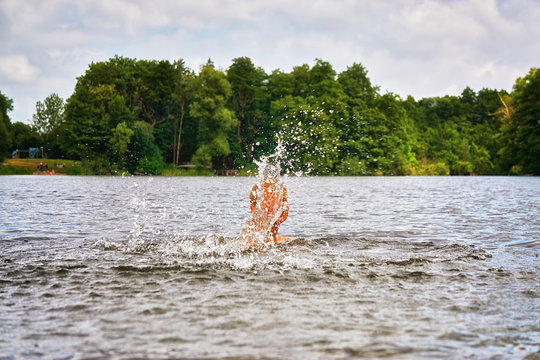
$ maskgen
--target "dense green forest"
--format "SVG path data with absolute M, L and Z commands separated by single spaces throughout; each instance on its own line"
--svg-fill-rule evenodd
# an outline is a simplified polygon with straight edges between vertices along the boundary
M 73 94 L 65 101 L 54 93 L 37 103 L 32 125 L 11 122 L 8 114 L 13 106 L 12 100 L 0 92 L 0 155 L 9 156 L 13 150 L 44 146 L 49 157 L 80 160 L 94 173 L 112 173 L 116 171 L 159 174 L 185 163 L 208 169 L 253 169 L 253 160 L 274 152 L 279 140 L 286 150 L 282 165 L 287 171 L 321 175 L 377 175 L 540 174 L 540 71 L 536 68 L 517 80 L 511 92 L 483 89 L 478 92 L 466 87 L 460 95 L 417 99 L 409 96 L 405 100 L 392 93 L 382 93 L 370 80 L 362 64 L 354 64 L 338 74 L 328 62 L 316 60 L 314 64 L 297 66 L 289 73 L 276 70 L 269 74 L 246 57 L 236 58 L 226 71 L 217 69 L 210 60 L 196 72 L 186 67 L 183 61 L 136 60 L 117 56 L 106 62 L 91 63 L 84 75 L 78 78 Z

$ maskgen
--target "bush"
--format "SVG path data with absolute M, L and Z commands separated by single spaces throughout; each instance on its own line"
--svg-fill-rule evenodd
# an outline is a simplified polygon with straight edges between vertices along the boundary
M 112 167 L 110 161 L 106 157 L 102 156 L 96 156 L 95 158 L 84 160 L 82 164 L 82 175 L 111 175 L 112 171 Z
M 510 174 L 513 175 L 522 175 L 523 171 L 523 167 L 520 165 L 513 165 L 510 170 Z
M 338 175 L 347 176 L 367 175 L 371 175 L 366 165 L 366 161 L 361 161 L 356 157 L 347 157 L 342 161 L 337 164 L 336 169 Z
M 168 168 L 162 170 L 161 175 L 166 176 L 214 176 L 213 172 L 207 169 L 198 167 L 196 168 L 187 169 L 177 168 L 168 167 Z
M 456 174 L 461 175 L 469 175 L 473 173 L 473 166 L 470 162 L 466 161 L 460 161 L 459 160 L 457 169 L 458 173 Z
M 140 173 L 157 175 L 161 174 L 166 165 L 157 147 L 155 149 L 150 157 L 144 157 L 138 161 L 136 172 Z
M 7 166 L 0 165 L 0 175 L 32 175 L 33 173 L 33 169 L 27 167 L 11 166 L 7 165 Z
M 238 175 L 243 176 L 254 176 L 258 174 L 258 168 L 256 164 L 252 163 L 243 166 L 242 165 L 238 171 Z
M 421 176 L 440 175 L 449 175 L 450 171 L 449 167 L 443 162 L 439 162 L 435 163 L 428 159 L 424 159 L 418 163 L 417 167 L 413 169 L 412 174 Z
M 85 169 L 80 166 L 75 166 L 77 167 L 69 167 L 65 168 L 65 171 L 67 175 L 86 175 Z

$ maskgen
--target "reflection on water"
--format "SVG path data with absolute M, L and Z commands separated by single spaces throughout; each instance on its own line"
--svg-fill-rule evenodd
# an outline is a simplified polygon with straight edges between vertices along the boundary
M 320 359 L 365 358 L 532 358 L 540 356 L 540 179 L 495 177 L 391 178 L 286 178 L 291 209 L 279 232 L 297 240 L 262 252 L 243 251 L 237 236 L 249 211 L 249 194 L 254 178 L 114 178 L 92 177 L 5 177 L 0 177 L 0 357 L 39 357 L 264 358 Z

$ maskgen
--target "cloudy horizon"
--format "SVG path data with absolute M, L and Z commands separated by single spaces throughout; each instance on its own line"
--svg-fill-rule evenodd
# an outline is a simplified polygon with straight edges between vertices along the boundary
M 417 98 L 460 94 L 467 85 L 477 91 L 483 88 L 511 90 L 516 78 L 526 75 L 531 67 L 539 67 L 540 48 L 534 45 L 540 43 L 540 2 L 532 0 L 406 0 L 398 1 L 310 0 L 284 1 L 206 0 L 158 1 L 152 3 L 140 0 L 100 0 L 91 2 L 62 0 L 36 1 L 0 0 L 0 91 L 14 101 L 14 110 L 9 114 L 13 122 L 20 121 L 30 123 L 37 103 L 53 92 L 66 99 L 72 94 L 77 77 L 83 75 L 91 62 L 105 61 L 116 55 L 140 59 L 172 60 L 183 59 L 188 67 L 196 70 L 210 58 L 221 69 L 226 70 L 234 58 L 246 56 L 268 73 L 277 69 L 287 72 L 302 64 L 313 65 L 316 58 L 329 62 L 338 73 L 355 63 L 364 65 L 373 84 L 403 97 L 411 95 Z

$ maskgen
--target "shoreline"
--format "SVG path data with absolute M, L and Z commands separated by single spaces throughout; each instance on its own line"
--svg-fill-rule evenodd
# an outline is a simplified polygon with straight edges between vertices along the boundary
M 173 175 L 136 174 L 121 174 L 117 175 L 107 174 L 108 175 L 100 174 L 77 174 L 57 173 L 51 174 L 45 171 L 36 171 L 32 173 L 22 173 L 0 174 L 0 176 L 68 176 L 93 177 L 91 176 L 108 177 L 161 177 L 165 178 L 174 177 L 214 177 L 218 178 L 251 177 L 255 177 L 258 175 L 232 175 L 228 176 L 216 175 L 199 175 L 193 174 Z M 419 177 L 514 177 L 518 178 L 527 177 L 539 177 L 538 175 L 526 174 L 521 175 L 505 174 L 507 175 L 502 174 L 480 175 L 477 174 L 473 175 L 303 175 L 299 177 L 334 177 L 353 178 L 402 177 L 412 177 L 410 178 Z M 295 178 L 300 176 L 292 175 L 287 176 Z
M 136 176 L 189 177 L 244 177 L 257 176 L 254 174 L 249 174 L 247 169 L 240 171 L 236 169 L 209 171 L 201 171 L 194 169 L 163 169 L 160 174 L 129 173 L 126 171 L 118 171 L 114 173 L 107 173 L 103 174 L 95 173 L 73 160 L 57 159 L 7 159 L 0 164 L 0 176 L 11 175 L 46 175 L 50 176 L 57 175 L 80 176 L 109 176 L 113 177 L 124 176 Z M 336 174 L 320 175 L 306 175 L 304 176 L 339 177 L 418 177 L 422 176 L 429 177 L 455 177 L 460 176 L 469 177 L 478 176 L 482 177 L 493 176 L 502 176 L 533 177 L 538 175 L 530 174 L 479 174 L 475 173 L 465 174 L 449 174 L 427 173 L 395 175 L 390 174 L 374 173 L 376 174 L 356 175 L 340 175 Z M 36 169 L 42 160 L 47 160 L 51 165 L 51 169 L 43 170 Z M 298 177 L 291 173 L 290 177 Z M 52 170 L 55 174 L 51 174 Z

